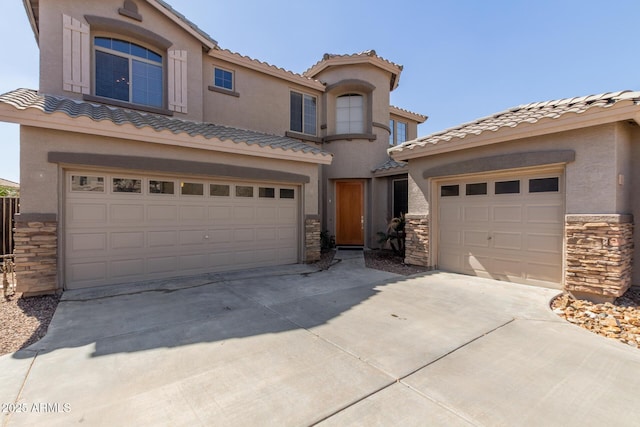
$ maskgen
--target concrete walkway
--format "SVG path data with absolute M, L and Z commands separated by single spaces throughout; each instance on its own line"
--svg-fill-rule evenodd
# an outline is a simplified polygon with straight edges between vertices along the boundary
M 338 251 L 335 266 L 322 273 L 303 265 L 210 275 L 93 290 L 65 292 L 46 337 L 26 350 L 0 357 L 0 402 L 3 408 L 2 425 L 61 425 L 211 426 L 400 425 L 405 426 L 443 425 L 536 426 L 637 425 L 640 418 L 640 350 L 602 338 L 562 321 L 549 310 L 548 303 L 557 291 L 438 272 L 409 278 L 365 268 L 361 251 Z

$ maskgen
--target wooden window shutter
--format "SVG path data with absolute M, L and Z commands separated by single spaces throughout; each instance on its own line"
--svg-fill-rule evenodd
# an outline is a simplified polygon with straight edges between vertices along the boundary
M 90 33 L 89 26 L 67 15 L 63 15 L 63 89 L 67 91 L 85 94 L 90 94 Z
M 168 106 L 170 110 L 183 113 L 187 113 L 187 50 L 173 50 L 168 52 L 169 56 L 168 67 Z

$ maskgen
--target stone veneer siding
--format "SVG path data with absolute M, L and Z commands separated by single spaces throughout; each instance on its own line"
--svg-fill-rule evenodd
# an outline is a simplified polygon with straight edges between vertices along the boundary
M 404 263 L 412 265 L 429 266 L 429 220 L 428 215 L 423 215 L 405 214 L 405 230 L 406 234 L 405 247 L 405 256 Z
M 584 298 L 593 300 L 610 301 L 622 295 L 632 284 L 633 240 L 633 219 L 631 215 L 567 215 L 565 219 L 566 253 L 565 290 L 580 298 Z
M 321 256 L 321 239 L 320 235 L 321 231 L 320 217 L 309 215 L 305 219 L 305 263 L 312 263 L 320 260 Z
M 57 270 L 58 244 L 57 233 L 58 227 L 57 216 L 53 214 L 16 214 L 15 221 L 14 237 L 15 245 L 14 249 L 17 292 L 21 292 L 24 296 L 28 296 L 58 292 Z

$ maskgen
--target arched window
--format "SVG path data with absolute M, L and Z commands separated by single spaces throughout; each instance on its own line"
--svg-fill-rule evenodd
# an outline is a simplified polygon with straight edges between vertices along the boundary
M 131 103 L 162 108 L 164 102 L 163 97 L 163 60 L 162 56 L 142 46 L 126 41 L 105 37 L 95 37 L 94 43 L 95 51 L 95 95 Z
M 357 94 L 347 94 L 337 97 L 336 104 L 336 134 L 359 134 L 364 133 L 364 96 Z

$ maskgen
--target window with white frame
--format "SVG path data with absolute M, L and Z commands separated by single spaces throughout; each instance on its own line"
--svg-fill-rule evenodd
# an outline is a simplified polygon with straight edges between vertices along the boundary
M 316 116 L 317 106 L 317 101 L 316 97 L 309 95 L 293 91 L 290 91 L 290 131 L 312 135 L 316 135 L 317 120 Z
M 363 96 L 356 94 L 345 94 L 336 98 L 336 134 L 345 134 L 364 133 L 364 110 L 363 112 L 364 103 Z
M 214 69 L 214 86 L 219 88 L 228 90 L 232 91 L 234 88 L 233 79 L 235 74 L 231 71 L 216 67 Z
M 94 41 L 95 59 L 95 95 L 120 101 L 155 107 L 162 107 L 164 102 L 163 89 L 163 58 L 160 54 L 137 44 L 122 40 L 106 37 L 95 37 Z

